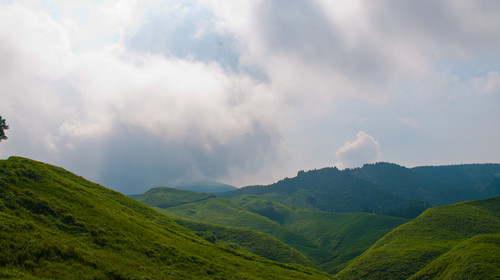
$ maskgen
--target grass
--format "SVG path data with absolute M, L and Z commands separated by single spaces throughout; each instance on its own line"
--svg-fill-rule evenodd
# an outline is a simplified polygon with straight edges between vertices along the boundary
M 365 251 L 379 239 L 396 227 L 410 220 L 406 219 L 369 213 L 339 213 L 321 212 L 302 209 L 295 209 L 286 205 L 264 198 L 257 196 L 248 195 L 235 198 L 234 201 L 246 209 L 250 211 L 264 215 L 269 218 L 275 220 L 288 229 L 307 238 L 330 252 L 330 256 L 326 259 L 322 260 L 320 267 L 324 270 L 332 274 L 336 273 L 344 267 L 353 259 Z
M 465 240 L 455 246 L 450 250 L 433 261 L 409 279 L 419 279 L 476 279 L 478 280 L 487 278 L 492 279 L 500 279 L 500 234 L 480 234 Z
M 265 217 L 251 212 L 231 201 L 227 199 L 219 198 L 215 198 L 193 203 L 181 205 L 164 209 L 159 209 L 160 212 L 172 217 L 219 225 L 243 228 L 254 230 L 267 234 L 279 240 L 300 252 L 313 262 L 317 264 L 330 256 L 330 252 L 304 237 Z
M 327 275 L 312 268 L 275 262 L 255 255 L 212 244 L 199 237 L 193 232 L 154 210 L 130 198 L 84 179 L 60 168 L 23 158 L 13 157 L 0 161 L 0 274 L 1 278 L 36 279 L 329 279 Z
M 392 229 L 408 221 L 407 219 L 399 218 L 368 213 L 337 213 L 321 212 L 302 209 L 297 209 L 261 196 L 251 195 L 236 197 L 231 200 L 218 198 L 158 210 L 172 217 L 213 224 L 250 229 L 267 234 L 294 248 L 328 273 L 334 274 L 342 269 L 353 259 L 362 253 Z M 288 262 L 285 258 L 283 262 Z
M 498 268 L 492 272 L 484 267 L 491 267 L 486 260 L 492 257 L 500 255 L 498 248 L 498 235 L 500 231 L 500 197 L 471 201 L 428 209 L 422 215 L 408 223 L 397 228 L 380 240 L 366 252 L 355 260 L 337 275 L 338 279 L 407 279 L 411 277 L 418 279 L 440 279 L 439 273 L 445 273 L 449 275 L 457 275 L 461 273 L 470 273 L 477 279 L 486 279 L 490 277 L 490 273 L 498 273 Z M 469 271 L 475 267 L 469 264 L 476 264 L 482 268 L 474 272 Z M 491 272 L 482 274 L 481 269 Z M 468 254 L 470 259 L 464 259 Z
M 180 220 L 176 219 L 176 222 L 194 231 L 196 234 L 213 243 L 227 247 L 247 252 L 261 256 L 274 261 L 293 264 L 293 263 L 311 267 L 315 267 L 314 264 L 299 252 L 280 241 L 266 234 L 256 231 L 247 229 L 216 225 L 184 220 Z

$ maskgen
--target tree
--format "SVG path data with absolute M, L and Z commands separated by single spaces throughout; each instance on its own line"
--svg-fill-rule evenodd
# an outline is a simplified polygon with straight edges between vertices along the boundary
M 0 116 L 0 143 L 3 140 L 7 140 L 8 138 L 5 134 L 5 130 L 9 129 L 9 127 L 10 126 L 6 125 L 6 120 L 4 119 Z

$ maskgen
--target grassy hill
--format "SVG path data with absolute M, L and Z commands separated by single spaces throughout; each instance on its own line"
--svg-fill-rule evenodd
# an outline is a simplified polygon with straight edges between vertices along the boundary
M 216 196 L 214 194 L 204 193 L 200 193 L 192 191 L 182 190 L 166 187 L 157 187 L 149 190 L 145 193 L 134 198 L 142 203 L 152 207 L 166 208 L 178 205 L 205 200 L 210 198 L 214 198 Z
M 177 224 L 173 220 L 130 198 L 79 177 L 61 168 L 22 158 L 14 157 L 0 161 L 0 278 L 29 279 L 328 279 L 327 275 L 311 268 L 279 263 L 251 254 L 212 244 L 199 237 L 190 230 Z
M 327 250 L 322 248 L 310 240 L 286 228 L 278 223 L 258 214 L 253 213 L 236 204 L 227 199 L 219 198 L 214 198 L 206 200 L 163 209 L 157 208 L 160 212 L 177 219 L 178 218 L 219 225 L 244 228 L 261 232 L 269 235 L 279 240 L 300 252 L 309 259 L 317 264 L 328 258 L 331 253 Z
M 197 222 L 177 219 L 175 221 L 179 224 L 194 231 L 198 235 L 208 241 L 216 244 L 261 256 L 268 259 L 284 263 L 296 264 L 300 264 L 305 266 L 314 267 L 312 262 L 299 252 L 280 241 L 267 234 L 248 229 L 231 227 Z
M 445 277 L 449 279 L 497 279 L 500 275 L 500 242 L 500 196 L 491 198 L 464 202 L 451 205 L 437 207 L 429 209 L 412 221 L 397 228 L 383 238 L 339 273 L 336 279 L 441 279 Z
M 261 196 L 251 195 L 234 197 L 232 201 L 218 198 L 201 201 L 158 210 L 172 217 L 193 220 L 205 223 L 204 227 L 210 227 L 207 223 L 250 229 L 264 233 L 273 237 L 294 248 L 329 273 L 336 273 L 353 259 L 362 253 L 382 237 L 394 228 L 408 221 L 407 219 L 366 213 L 334 213 L 297 209 Z M 182 224 L 196 231 L 209 232 L 215 234 L 216 230 L 200 230 L 198 224 L 191 225 L 181 221 Z M 287 257 L 280 262 L 290 262 Z M 244 240 L 238 240 L 237 245 Z M 250 239 L 245 242 L 254 242 Z
M 286 228 L 307 238 L 330 252 L 330 257 L 322 261 L 320 265 L 322 269 L 332 274 L 339 271 L 353 259 L 365 251 L 379 239 L 396 227 L 409 221 L 408 219 L 368 213 L 339 213 L 321 212 L 302 209 L 295 209 L 285 205 L 257 196 L 242 196 L 234 199 L 236 203 L 248 210 L 265 216 L 278 222 Z
M 282 180 L 268 186 L 251 186 L 224 193 L 220 196 L 230 198 L 249 194 L 260 195 L 291 206 L 298 208 L 330 212 L 370 212 L 408 218 L 414 218 L 425 209 L 431 206 L 428 202 L 406 199 L 375 184 L 361 179 L 348 170 L 341 171 L 336 168 L 324 168 L 317 170 L 313 170 L 306 172 L 300 171 L 296 177 Z

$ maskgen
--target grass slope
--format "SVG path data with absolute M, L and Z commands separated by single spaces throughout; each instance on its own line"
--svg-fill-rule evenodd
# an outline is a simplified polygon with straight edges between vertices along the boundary
M 14 157 L 0 161 L 0 278 L 43 279 L 328 279 L 328 276 L 311 268 L 274 262 L 254 255 L 214 245 L 195 235 L 192 231 L 180 226 L 169 218 L 123 195 L 88 181 L 60 168 L 22 158 Z
M 152 207 L 166 208 L 178 205 L 204 200 L 215 197 L 215 195 L 207 193 L 200 193 L 192 191 L 175 189 L 176 188 L 164 187 L 157 187 L 149 190 L 145 193 L 135 198 L 137 200 L 142 203 Z
M 498 275 L 500 271 L 500 265 L 498 267 L 500 223 L 500 196 L 486 199 L 470 201 L 428 209 L 421 215 L 412 221 L 397 228 L 380 240 L 366 252 L 355 260 L 337 275 L 337 279 L 407 279 L 413 277 L 413 279 L 440 279 L 444 277 L 474 279 L 492 279 L 492 275 Z
M 300 252 L 309 259 L 317 264 L 330 257 L 330 252 L 304 237 L 286 228 L 278 223 L 258 214 L 253 213 L 236 204 L 227 199 L 219 198 L 214 198 L 198 202 L 181 205 L 164 209 L 159 209 L 159 211 L 171 217 L 192 220 L 200 222 L 227 226 L 238 227 L 255 230 L 269 235 L 279 240 Z
M 235 199 L 236 203 L 248 210 L 265 216 L 278 222 L 285 227 L 294 232 L 306 237 L 331 253 L 330 257 L 322 262 L 319 266 L 324 270 L 332 274 L 339 271 L 353 259 L 364 252 L 378 240 L 393 229 L 402 224 L 408 222 L 408 219 L 374 214 L 370 213 L 336 213 L 312 211 L 303 209 L 294 209 L 288 206 L 257 196 L 242 196 Z
M 242 251 L 244 251 L 264 257 L 268 259 L 284 263 L 292 263 L 300 264 L 305 266 L 314 267 L 314 264 L 299 252 L 280 241 L 266 234 L 256 231 L 248 229 L 231 227 L 176 219 L 175 221 L 179 224 L 192 230 L 198 235 L 208 241 L 216 244 Z

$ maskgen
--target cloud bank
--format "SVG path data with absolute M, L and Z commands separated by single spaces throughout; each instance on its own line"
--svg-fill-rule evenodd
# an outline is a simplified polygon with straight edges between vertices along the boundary
M 21 155 L 61 165 L 86 177 L 126 193 L 140 193 L 151 187 L 192 178 L 208 178 L 238 185 L 269 183 L 302 169 L 322 167 L 337 162 L 345 168 L 380 159 L 409 165 L 499 161 L 500 153 L 496 147 L 500 139 L 497 121 L 500 117 L 500 56 L 498 52 L 500 45 L 500 4 L 493 1 L 377 1 L 310 1 L 252 0 L 227 3 L 210 0 L 186 1 L 123 1 L 107 0 L 89 3 L 51 0 L 47 1 L 20 0 L 0 2 L 0 112 L 10 126 L 8 141 L 2 142 L 0 156 Z M 344 142 L 358 132 L 356 141 Z M 380 142 L 384 147 L 384 154 L 380 155 Z

